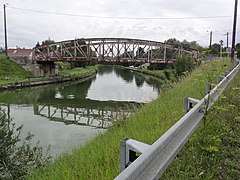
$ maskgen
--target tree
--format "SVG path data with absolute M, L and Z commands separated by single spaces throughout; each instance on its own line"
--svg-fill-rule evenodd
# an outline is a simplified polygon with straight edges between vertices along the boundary
M 166 44 L 167 44 L 180 46 L 181 44 L 181 42 L 175 38 L 172 38 L 168 39 L 166 42 L 165 40 Z
M 238 43 L 235 45 L 235 49 L 237 52 L 237 57 L 240 58 L 240 43 Z
M 190 49 L 191 47 L 191 43 L 186 40 L 184 40 L 181 42 L 181 46 L 185 49 Z
M 40 47 L 40 43 L 38 41 L 35 47 L 38 47 L 36 48 Z
M 167 44 L 179 46 L 183 47 L 184 49 L 188 49 L 201 50 L 204 48 L 198 44 L 197 41 L 192 41 L 190 42 L 186 40 L 184 40 L 181 42 L 175 38 L 171 38 L 169 39 L 166 41 L 165 41 Z
M 216 43 L 212 45 L 211 48 L 211 52 L 209 53 L 214 54 L 219 54 L 220 52 L 221 45 L 217 43 Z
M 34 136 L 29 133 L 24 142 L 21 145 L 20 137 L 21 131 L 23 126 L 18 127 L 16 128 L 14 123 L 11 123 L 12 119 L 7 118 L 5 111 L 0 107 L 0 179 L 21 179 L 35 169 L 46 164 L 50 159 L 50 155 L 43 155 L 43 148 L 39 146 L 39 142 L 33 147 L 30 146 L 30 140 Z
M 46 40 L 42 41 L 42 45 L 41 43 L 42 47 L 44 45 L 48 45 L 54 43 L 55 43 L 55 41 L 49 38 Z
M 191 41 L 190 44 L 190 48 L 196 50 L 201 50 L 204 48 L 198 44 L 197 41 Z
M 5 52 L 4 48 L 0 46 L 0 55 L 5 55 Z

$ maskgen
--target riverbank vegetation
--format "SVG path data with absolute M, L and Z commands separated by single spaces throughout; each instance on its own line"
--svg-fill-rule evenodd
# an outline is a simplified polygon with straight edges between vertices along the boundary
M 188 143 L 170 166 L 164 175 L 162 179 L 239 179 L 236 177 L 240 177 L 240 103 L 240 71 L 230 85 L 208 114 L 204 120 L 204 122 L 197 130 L 190 139 Z
M 95 73 L 98 69 L 100 65 L 89 66 L 81 67 L 74 67 L 72 68 L 70 63 L 59 63 L 57 64 L 59 68 L 58 76 L 65 77 L 77 77 L 82 76 L 87 74 L 91 74 Z
M 43 149 L 38 143 L 35 145 L 31 144 L 30 141 L 34 135 L 29 134 L 23 139 L 20 138 L 21 131 L 23 126 L 15 127 L 15 125 L 9 118 L 4 110 L 0 108 L 0 148 L 0 179 L 21 179 L 31 172 L 35 169 L 43 166 L 48 163 L 51 157 L 48 155 L 43 153 Z
M 4 56 L 0 56 L 0 86 L 3 85 L 11 84 L 16 83 L 14 84 L 21 83 L 28 83 L 46 81 L 51 81 L 52 79 L 54 82 L 56 77 L 33 77 L 33 75 L 25 70 L 19 65 L 14 62 L 9 60 L 10 59 Z M 79 77 L 91 74 L 93 74 L 98 70 L 99 66 L 99 65 L 80 67 L 74 67 L 69 63 L 58 63 L 59 68 L 59 72 L 57 76 L 64 78 L 75 77 Z
M 163 80 L 163 85 L 166 86 L 170 84 L 168 83 L 172 83 L 176 82 L 184 76 L 188 74 L 196 67 L 194 64 L 194 60 L 190 57 L 186 55 L 181 55 L 183 56 L 178 56 L 175 64 L 171 66 L 168 66 L 162 69 L 158 70 L 140 69 L 136 69 L 137 72 L 141 72 L 141 73 L 153 76 L 159 78 L 162 82 Z
M 10 59 L 4 56 L 0 56 L 0 85 L 8 84 L 9 83 L 13 83 L 22 80 L 32 77 L 31 73 L 30 73 L 26 71 L 20 66 L 13 62 L 9 60 Z
M 125 120 L 115 122 L 113 126 L 106 132 L 100 135 L 95 139 L 87 143 L 86 145 L 79 149 L 74 150 L 71 155 L 64 155 L 52 163 L 45 167 L 38 169 L 35 173 L 28 177 L 28 179 L 106 179 L 112 179 L 119 174 L 119 142 L 126 137 L 138 140 L 146 143 L 151 144 L 155 141 L 167 130 L 175 123 L 178 121 L 183 114 L 183 101 L 184 97 L 191 97 L 201 99 L 205 93 L 205 85 L 207 81 L 216 79 L 216 76 L 222 73 L 228 69 L 230 65 L 229 61 L 222 60 L 210 61 L 194 71 L 188 76 L 180 80 L 165 92 L 162 92 L 159 98 L 143 107 L 132 116 Z

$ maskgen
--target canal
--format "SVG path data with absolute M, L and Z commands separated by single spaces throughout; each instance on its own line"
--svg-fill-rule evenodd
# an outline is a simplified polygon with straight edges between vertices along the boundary
M 120 67 L 108 66 L 103 66 L 95 76 L 83 82 L 74 82 L 68 83 L 31 88 L 27 88 L 22 90 L 0 92 L 0 106 L 5 109 L 8 116 L 12 118 L 17 127 L 23 124 L 22 137 L 26 136 L 29 131 L 34 135 L 33 142 L 40 141 L 40 145 L 46 149 L 50 144 L 50 153 L 55 157 L 61 154 L 69 152 L 73 149 L 78 147 L 102 133 L 106 131 L 109 126 L 115 121 L 119 119 L 125 118 L 133 113 L 136 108 L 157 98 L 160 87 L 160 82 L 154 79 Z

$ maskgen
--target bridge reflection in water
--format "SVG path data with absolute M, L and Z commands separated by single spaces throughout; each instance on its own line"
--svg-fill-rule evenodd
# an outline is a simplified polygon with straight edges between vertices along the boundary
M 74 124 L 76 125 L 89 126 L 101 128 L 107 128 L 115 121 L 119 119 L 124 119 L 132 114 L 133 111 L 147 101 L 143 100 L 139 102 L 133 102 L 141 100 L 146 95 L 125 101 L 106 100 L 100 98 L 107 93 L 100 87 L 98 87 L 96 95 L 100 99 L 98 100 L 88 97 L 91 90 L 91 86 L 96 80 L 96 76 L 84 82 L 77 82 L 67 83 L 63 85 L 55 85 L 25 89 L 21 91 L 8 92 L 0 93 L 0 102 L 2 105 L 8 105 L 8 113 L 10 117 L 10 105 L 18 105 L 20 107 L 33 106 L 33 114 L 39 116 L 47 118 L 51 121 L 62 122 L 67 125 Z M 157 96 L 159 89 L 159 82 L 153 79 L 119 68 L 104 67 L 99 71 L 97 76 L 102 76 L 111 74 L 125 81 L 126 85 L 134 83 L 138 90 L 139 89 L 146 85 L 155 92 L 155 95 L 148 100 L 149 101 L 153 99 Z M 132 94 L 131 95 L 137 94 L 134 90 L 130 90 Z M 122 87 L 121 91 L 125 96 L 124 88 Z M 116 88 L 110 91 L 117 92 Z M 107 82 L 110 86 L 113 82 Z M 112 81 L 109 77 L 108 81 Z M 153 92 L 148 94 L 154 94 Z M 91 95 L 95 97 L 95 94 Z M 116 97 L 120 99 L 121 97 Z
M 51 147 L 51 153 L 55 156 L 71 150 L 76 146 L 81 145 L 92 138 L 105 131 L 115 120 L 124 119 L 132 114 L 140 106 L 144 103 L 150 102 L 158 96 L 160 84 L 158 81 L 124 69 L 109 67 L 103 67 L 96 76 L 83 82 L 73 82 L 64 84 L 44 86 L 40 87 L 28 88 L 21 90 L 0 92 L 0 106 L 4 108 L 9 117 L 13 118 L 13 122 L 18 126 L 23 125 L 23 130 L 25 134 L 29 131 L 35 135 L 34 137 L 36 141 L 40 140 L 41 144 L 47 148 L 50 143 Z
M 119 120 L 125 119 L 127 117 L 132 114 L 133 110 L 137 104 L 133 103 L 131 108 L 128 104 L 129 109 L 124 108 L 126 109 L 123 110 L 120 106 L 115 112 L 112 108 L 98 109 L 87 108 L 69 107 L 65 107 L 61 105 L 58 106 L 44 105 L 33 104 L 34 113 L 35 115 L 39 115 L 47 118 L 51 121 L 63 122 L 63 123 L 67 125 L 72 124 L 84 126 L 90 126 L 100 128 L 106 128 L 110 126 L 114 121 Z

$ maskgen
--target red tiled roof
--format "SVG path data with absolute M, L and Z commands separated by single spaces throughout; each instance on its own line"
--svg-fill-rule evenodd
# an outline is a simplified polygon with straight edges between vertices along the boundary
M 15 56 L 30 56 L 32 52 L 32 49 L 18 48 L 14 49 L 8 49 L 8 56 L 12 57 Z

